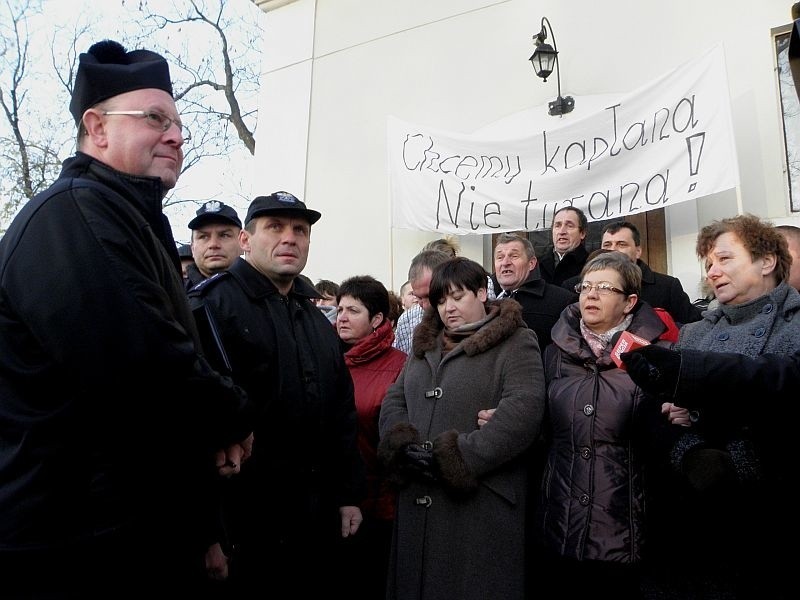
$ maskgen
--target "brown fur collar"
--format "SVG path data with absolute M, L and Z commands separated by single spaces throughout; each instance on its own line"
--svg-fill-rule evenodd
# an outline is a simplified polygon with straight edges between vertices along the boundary
M 486 307 L 497 306 L 499 310 L 499 314 L 488 322 L 471 336 L 463 341 L 461 346 L 466 354 L 470 356 L 479 354 L 497 345 L 514 333 L 517 328 L 526 327 L 522 317 L 522 307 L 518 302 L 512 299 L 504 299 L 488 303 Z M 425 352 L 436 347 L 444 326 L 434 308 L 427 310 L 422 321 L 415 329 L 413 339 L 413 350 L 415 357 L 422 358 Z

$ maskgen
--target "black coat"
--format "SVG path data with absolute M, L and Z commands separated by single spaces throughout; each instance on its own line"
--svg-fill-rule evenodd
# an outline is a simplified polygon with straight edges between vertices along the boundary
M 568 291 L 559 286 L 549 284 L 539 277 L 534 270 L 517 290 L 513 291 L 510 296 L 522 305 L 522 317 L 528 327 L 536 333 L 542 355 L 551 341 L 551 330 L 558 321 L 564 308 L 578 300 L 577 294 Z
M 232 524 L 234 541 L 258 546 L 258 551 L 275 551 L 274 545 L 288 539 L 301 541 L 327 531 L 329 540 L 338 535 L 338 506 L 358 506 L 364 495 L 363 466 L 356 445 L 356 415 L 352 379 L 346 366 L 335 329 L 310 299 L 317 296 L 314 288 L 298 278 L 287 296 L 282 296 L 272 282 L 239 256 L 226 272 L 216 274 L 191 290 L 188 298 L 193 308 L 207 306 L 215 321 L 232 369 L 232 379 L 246 390 L 259 409 L 252 458 L 244 464 L 238 481 Z
M 560 286 L 567 278 L 578 276 L 581 272 L 587 260 L 589 254 L 583 243 L 572 250 L 566 253 L 556 266 L 555 259 L 554 250 L 551 245 L 542 256 L 538 258 L 538 265 L 542 279 L 551 284 Z
M 0 554 L 47 548 L 63 548 L 65 555 L 79 561 L 77 549 L 96 538 L 125 532 L 132 555 L 147 551 L 148 571 L 163 552 L 175 566 L 188 531 L 198 530 L 192 508 L 203 468 L 213 471 L 212 451 L 249 433 L 244 395 L 227 379 L 222 379 L 199 358 L 194 325 L 181 282 L 178 257 L 167 220 L 161 212 L 162 182 L 156 178 L 127 176 L 79 152 L 66 162 L 56 185 L 25 204 L 0 243 Z
M 769 399 L 771 410 L 752 410 L 749 415 L 753 424 L 764 426 L 775 424 L 775 414 L 792 409 L 797 397 L 797 392 L 800 387 L 800 351 L 790 355 L 764 355 L 753 357 L 732 353 L 720 353 L 689 349 L 681 349 L 680 375 L 674 403 L 693 410 L 698 409 L 748 411 L 756 395 Z
M 187 274 L 187 278 L 185 283 L 185 287 L 187 292 L 191 290 L 195 286 L 205 280 L 206 278 L 199 270 L 199 269 L 195 263 L 192 263 L 187 266 L 186 270 Z

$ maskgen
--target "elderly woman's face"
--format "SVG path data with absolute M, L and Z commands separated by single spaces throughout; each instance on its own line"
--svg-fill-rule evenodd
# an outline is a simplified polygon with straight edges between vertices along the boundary
M 727 232 L 719 236 L 705 259 L 705 264 L 707 281 L 713 289 L 716 297 L 721 304 L 737 305 L 751 301 L 767 293 L 777 286 L 773 275 L 777 259 L 772 255 L 753 260 L 750 253 L 735 233 Z
M 590 330 L 596 333 L 604 333 L 617 326 L 634 307 L 638 299 L 637 295 L 627 295 L 621 292 L 624 288 L 620 274 L 615 269 L 604 269 L 586 273 L 582 281 L 592 285 L 591 290 L 580 292 L 579 303 L 581 315 L 584 322 Z M 610 284 L 616 291 L 594 287 L 601 283 Z

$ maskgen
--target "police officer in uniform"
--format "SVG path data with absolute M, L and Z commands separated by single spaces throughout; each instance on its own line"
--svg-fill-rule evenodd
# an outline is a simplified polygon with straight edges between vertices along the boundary
M 337 545 L 356 532 L 362 519 L 358 505 L 364 494 L 363 466 L 356 444 L 356 418 L 353 385 L 334 329 L 312 301 L 319 294 L 299 276 L 307 261 L 312 226 L 322 217 L 288 192 L 277 192 L 255 198 L 250 205 L 239 241 L 245 253 L 226 271 L 208 279 L 188 292 L 190 301 L 196 313 L 201 309 L 208 314 L 221 341 L 233 379 L 246 390 L 259 408 L 252 459 L 243 465 L 241 475 L 233 481 L 229 495 L 235 509 L 227 512 L 230 534 L 237 551 L 231 566 L 231 583 L 260 594 L 276 588 L 290 589 L 295 597 L 327 597 L 331 585 L 357 573 L 339 571 Z
M 194 264 L 187 267 L 187 290 L 216 273 L 226 270 L 241 254 L 239 243 L 239 235 L 242 225 L 235 209 L 219 201 L 213 200 L 204 203 L 196 212 L 196 216 L 187 224 L 191 232 L 191 248 Z

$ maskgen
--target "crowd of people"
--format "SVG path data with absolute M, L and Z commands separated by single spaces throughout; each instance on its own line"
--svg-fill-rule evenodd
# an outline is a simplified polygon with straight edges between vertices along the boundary
M 0 242 L 0 579 L 4 598 L 84 598 L 140 596 L 157 584 L 191 597 L 217 598 L 281 590 L 299 598 L 334 596 L 358 600 L 521 599 L 595 595 L 628 599 L 787 598 L 791 587 L 790 556 L 780 539 L 790 517 L 775 507 L 779 492 L 788 489 L 790 420 L 750 403 L 754 394 L 768 394 L 774 407 L 787 406 L 800 377 L 800 230 L 745 214 L 713 221 L 698 234 L 696 250 L 715 301 L 701 313 L 675 277 L 655 272 L 642 260 L 641 236 L 635 225 L 623 219 L 604 228 L 600 251 L 586 251 L 587 218 L 578 207 L 564 206 L 552 217 L 552 245 L 538 256 L 526 236 L 506 232 L 495 237 L 492 272 L 462 255 L 453 237 L 431 241 L 412 259 L 406 281 L 396 293 L 368 274 L 314 283 L 304 275 L 313 227 L 323 216 L 283 190 L 252 199 L 244 219 L 222 201 L 205 201 L 189 224 L 190 244 L 177 246 L 160 203 L 179 178 L 187 135 L 175 106 L 168 64 L 162 56 L 105 40 L 81 54 L 69 108 L 78 129 L 77 150 L 53 185 L 24 206 Z M 622 335 L 633 336 L 644 347 L 619 354 L 615 347 Z

